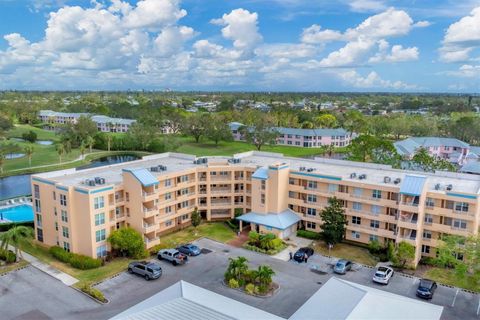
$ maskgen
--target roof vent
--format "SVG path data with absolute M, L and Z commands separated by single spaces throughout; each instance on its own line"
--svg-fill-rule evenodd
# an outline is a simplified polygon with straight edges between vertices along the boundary
M 158 165 L 158 170 L 161 171 L 167 171 L 167 166 L 162 165 Z
M 316 170 L 315 168 L 309 168 L 308 167 L 307 172 L 312 172 Z
M 384 183 L 390 183 L 391 182 L 391 178 L 387 176 L 385 176 L 384 179 Z
M 302 171 L 306 171 L 306 167 L 300 167 L 299 170 Z
M 241 161 L 241 159 L 239 158 L 232 158 L 227 160 L 229 161 L 227 162 L 234 164 L 240 163 Z
M 351 179 L 357 178 L 355 177 L 357 176 L 356 173 L 351 173 L 350 176 Z
M 436 190 L 440 190 L 441 188 L 441 186 L 438 182 L 436 185 L 435 183 L 434 189 Z
M 359 175 L 358 179 L 361 180 L 363 180 L 367 178 L 366 174 L 362 174 L 360 175 Z
M 446 186 L 446 190 L 449 191 L 451 191 L 453 189 L 453 185 L 451 184 L 450 184 Z
M 401 182 L 401 178 L 397 178 L 394 180 L 394 184 L 396 185 L 400 183 Z
M 154 166 L 156 167 L 151 167 L 150 170 L 152 172 L 158 172 L 160 170 L 158 166 Z
M 85 181 L 85 185 L 86 184 L 89 186 L 94 186 L 96 185 L 95 180 L 92 180 L 88 179 Z

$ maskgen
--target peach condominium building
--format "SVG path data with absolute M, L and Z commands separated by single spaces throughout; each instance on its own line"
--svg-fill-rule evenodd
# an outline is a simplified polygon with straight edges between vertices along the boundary
M 186 154 L 169 153 L 147 156 L 140 160 L 104 167 L 77 171 L 73 169 L 33 175 L 31 179 L 34 202 L 36 239 L 50 246 L 58 245 L 68 250 L 94 257 L 102 257 L 110 250 L 106 240 L 112 231 L 125 226 L 130 226 L 143 234 L 146 249 L 160 243 L 162 235 L 189 224 L 192 213 L 196 207 L 207 221 L 230 219 L 237 213 L 244 213 L 238 217 L 242 228 L 250 227 L 260 233 L 274 233 L 284 239 L 300 228 L 319 232 L 322 223 L 320 213 L 332 196 L 340 199 L 348 219 L 346 239 L 362 243 L 374 240 L 381 241 L 408 242 L 416 247 L 416 263 L 423 256 L 434 256 L 441 234 L 469 235 L 477 234 L 479 227 L 479 200 L 480 176 L 445 172 L 423 173 L 393 169 L 389 166 L 319 158 L 309 159 L 285 157 L 281 154 L 252 151 L 228 157 L 197 158 Z

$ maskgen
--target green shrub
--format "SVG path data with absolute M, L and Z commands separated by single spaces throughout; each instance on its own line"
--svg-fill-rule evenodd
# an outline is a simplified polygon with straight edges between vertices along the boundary
M 233 229 L 232 230 L 236 232 L 237 230 L 238 232 L 238 227 L 239 229 L 238 225 L 237 225 L 231 221 L 234 221 L 232 220 L 229 220 L 225 221 L 225 222 L 229 228 Z
M 277 239 L 272 240 L 272 244 L 274 249 L 277 249 L 282 247 L 283 246 L 283 242 L 282 239 L 276 238 Z
M 70 260 L 70 265 L 75 268 L 83 270 L 92 269 L 100 267 L 103 263 L 101 259 L 96 259 L 83 255 L 74 254 Z
M 239 284 L 238 281 L 232 278 L 232 279 L 229 280 L 228 284 L 230 288 L 239 288 Z
M 49 250 L 50 254 L 56 259 L 65 263 L 70 263 L 71 260 L 74 254 L 66 251 L 62 248 L 58 246 L 51 246 Z
M 2 260 L 6 262 L 8 265 L 8 263 L 12 263 L 16 262 L 16 257 L 15 253 L 9 250 L 1 250 L 0 253 L 0 260 Z
M 101 291 L 97 289 L 92 287 L 85 283 L 80 287 L 81 291 L 82 291 L 94 298 L 102 302 L 107 302 L 107 299 L 106 299 Z
M 268 290 L 268 285 L 264 284 L 259 284 L 257 287 L 258 290 L 257 291 L 258 294 L 265 294 Z
M 319 233 L 307 230 L 298 230 L 297 232 L 297 236 L 300 237 L 306 238 L 308 239 L 317 240 L 321 238 L 321 236 Z
M 368 249 L 371 254 L 377 254 L 381 252 L 384 249 L 378 240 L 373 240 L 368 243 Z
M 252 283 L 250 283 L 245 286 L 245 290 L 248 294 L 253 295 L 255 292 L 255 285 Z

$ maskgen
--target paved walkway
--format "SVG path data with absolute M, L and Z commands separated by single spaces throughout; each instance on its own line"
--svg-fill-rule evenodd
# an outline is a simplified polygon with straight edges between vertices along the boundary
M 244 243 L 248 241 L 248 238 L 249 230 L 244 230 L 236 237 L 228 242 L 226 243 L 232 246 L 240 248 L 242 247 Z
M 274 258 L 285 261 L 289 261 L 290 259 L 290 251 L 293 255 L 299 248 L 303 247 L 307 247 L 311 245 L 313 241 L 308 239 L 298 237 L 294 235 L 291 235 L 286 243 L 288 244 L 288 247 L 282 251 L 272 256 Z
M 22 251 L 21 256 L 24 260 L 28 261 L 32 266 L 49 275 L 55 278 L 63 283 L 68 286 L 71 286 L 79 281 L 79 280 L 47 264 L 42 262 L 35 257 L 27 253 Z M 16 249 L 9 245 L 9 249 L 13 251 Z

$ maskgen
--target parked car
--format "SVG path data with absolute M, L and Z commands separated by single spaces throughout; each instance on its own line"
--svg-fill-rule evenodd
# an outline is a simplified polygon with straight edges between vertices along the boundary
M 303 262 L 314 254 L 314 250 L 311 248 L 307 247 L 303 247 L 301 248 L 295 252 L 293 259 L 298 262 Z
M 156 263 L 144 261 L 138 261 L 134 262 L 131 262 L 128 266 L 128 272 L 133 274 L 134 273 L 143 276 L 146 280 L 157 279 L 162 275 L 162 270 L 161 266 Z
M 350 270 L 351 270 L 353 264 L 351 261 L 343 259 L 339 259 L 341 260 L 338 260 L 334 267 L 334 272 L 338 274 L 345 274 Z
M 394 270 L 392 268 L 384 266 L 379 266 L 376 270 L 373 279 L 374 282 L 382 284 L 388 284 L 391 278 L 394 274 Z
M 157 256 L 159 260 L 164 260 L 162 259 L 169 261 L 175 266 L 184 264 L 187 262 L 188 258 L 186 255 L 180 252 L 176 249 L 163 249 L 158 252 Z
M 436 282 L 428 279 L 421 279 L 418 287 L 416 293 L 417 296 L 424 299 L 432 299 L 437 286 Z
M 200 255 L 201 251 L 199 247 L 195 245 L 191 244 L 187 244 L 177 247 L 177 250 L 182 253 L 189 256 L 195 256 Z

